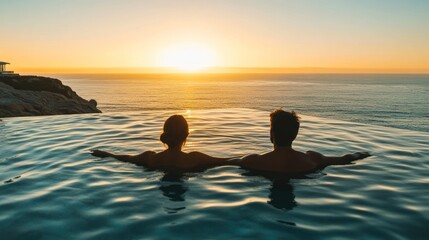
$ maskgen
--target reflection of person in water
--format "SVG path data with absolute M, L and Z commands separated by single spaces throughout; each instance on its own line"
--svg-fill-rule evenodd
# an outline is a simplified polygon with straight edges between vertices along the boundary
M 162 191 L 163 195 L 167 197 L 169 200 L 177 202 L 178 201 L 185 201 L 185 194 L 188 188 L 184 183 L 188 179 L 181 173 L 166 172 L 160 181 L 161 181 L 161 185 L 159 189 Z
M 290 181 L 291 178 L 307 178 L 303 175 L 293 175 L 287 176 L 283 174 L 275 174 L 271 172 L 265 172 L 249 170 L 241 174 L 244 176 L 258 176 L 263 177 L 270 181 L 271 183 L 269 190 L 270 192 L 268 196 L 268 201 L 266 202 L 276 208 L 287 211 L 292 209 L 298 205 L 295 200 L 294 189 Z
M 176 213 L 186 208 L 185 201 L 185 195 L 188 189 L 186 182 L 189 176 L 186 175 L 180 172 L 173 172 L 169 171 L 171 172 L 166 172 L 160 180 L 161 185 L 159 188 L 164 196 L 169 200 L 165 209 L 168 213 Z
M 289 180 L 284 181 L 276 179 L 275 178 L 272 182 L 270 189 L 269 199 L 268 203 L 276 208 L 284 210 L 292 210 L 295 206 L 296 208 L 297 204 L 295 200 L 295 196 L 293 192 L 294 190 L 293 186 L 289 183 Z
M 173 115 L 167 119 L 164 125 L 163 132 L 160 137 L 161 142 L 167 145 L 167 149 L 161 152 L 157 153 L 153 151 L 147 151 L 137 155 L 118 155 L 103 151 L 97 150 L 93 150 L 92 155 L 98 157 L 112 157 L 122 161 L 129 162 L 139 165 L 143 165 L 151 168 L 164 169 L 173 169 L 190 170 L 198 168 L 203 168 L 212 167 L 224 164 L 226 161 L 232 158 L 218 158 L 196 151 L 188 153 L 183 152 L 182 149 L 188 136 L 189 132 L 188 124 L 184 117 L 180 115 Z

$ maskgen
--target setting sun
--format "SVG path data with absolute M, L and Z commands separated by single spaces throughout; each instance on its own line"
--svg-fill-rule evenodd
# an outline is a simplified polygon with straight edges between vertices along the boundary
M 214 65 L 214 55 L 213 51 L 209 48 L 201 44 L 195 43 L 186 43 L 188 44 L 175 45 L 168 48 L 161 54 L 160 61 L 160 65 L 165 67 L 174 68 L 183 71 L 188 72 L 192 72 L 199 71 L 205 68 L 210 67 Z

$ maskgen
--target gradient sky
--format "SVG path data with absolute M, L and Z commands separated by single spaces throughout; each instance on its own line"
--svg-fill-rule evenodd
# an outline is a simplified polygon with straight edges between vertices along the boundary
M 316 67 L 339 68 L 429 69 L 429 0 L 298 0 L 294 1 L 280 0 L 234 0 L 194 1 L 164 0 L 151 1 L 133 0 L 0 0 L 0 60 L 13 63 L 12 68 L 32 67 L 37 68 L 62 68 L 135 67 L 160 67 L 159 59 L 162 52 L 175 44 L 193 42 L 207 46 L 215 55 L 214 66 L 225 67 Z

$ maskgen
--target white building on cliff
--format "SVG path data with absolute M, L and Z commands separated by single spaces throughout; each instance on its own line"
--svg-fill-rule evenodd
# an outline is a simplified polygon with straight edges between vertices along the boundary
M 0 61 L 0 76 L 8 76 L 13 75 L 17 75 L 19 74 L 15 74 L 14 71 L 6 71 L 6 65 L 11 64 L 7 62 L 4 62 Z

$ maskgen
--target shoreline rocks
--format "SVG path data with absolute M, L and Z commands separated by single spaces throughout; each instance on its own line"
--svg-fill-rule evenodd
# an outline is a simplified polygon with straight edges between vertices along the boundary
M 100 113 L 102 112 L 97 107 L 97 102 L 92 99 L 88 101 L 82 98 L 68 86 L 63 85 L 60 80 L 52 78 L 36 76 L 0 76 L 0 118 L 8 117 L 27 116 L 55 115 L 62 114 Z

